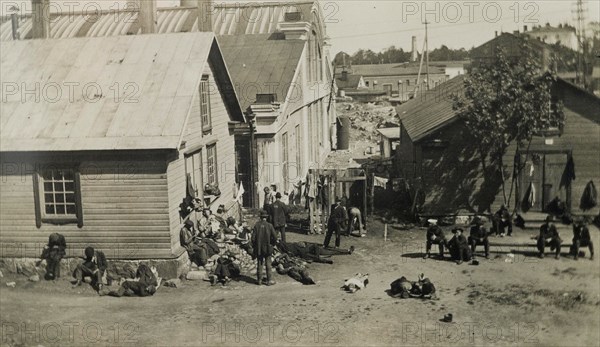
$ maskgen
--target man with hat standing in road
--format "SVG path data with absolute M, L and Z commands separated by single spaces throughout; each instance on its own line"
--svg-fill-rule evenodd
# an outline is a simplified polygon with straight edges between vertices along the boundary
M 470 244 L 472 256 L 475 256 L 476 245 L 484 245 L 485 257 L 489 259 L 489 244 L 488 237 L 489 233 L 485 227 L 483 227 L 483 222 L 479 216 L 475 216 L 471 224 L 470 233 L 468 239 L 468 243 Z
M 332 211 L 328 221 L 328 226 L 326 235 L 324 241 L 324 247 L 328 248 L 333 233 L 337 234 L 336 235 L 335 245 L 337 249 L 340 247 L 340 243 L 341 233 L 344 228 L 348 218 L 347 212 L 342 203 L 341 199 L 336 199 L 336 204 Z
M 272 225 L 266 219 L 270 216 L 266 211 L 262 210 L 260 214 L 260 220 L 255 224 L 251 238 L 253 247 L 253 255 L 257 260 L 257 277 L 258 285 L 263 284 L 262 271 L 264 265 L 266 268 L 266 285 L 272 285 L 276 283 L 271 280 L 271 272 L 272 262 L 271 258 L 277 239 L 276 233 Z
M 426 237 L 426 254 L 423 259 L 429 258 L 432 245 L 437 243 L 439 246 L 439 250 L 440 258 L 444 258 L 444 248 L 447 247 L 447 241 L 443 231 L 437 224 L 437 220 L 433 219 L 430 219 L 427 221 L 430 225 L 427 230 Z
M 269 213 L 270 213 L 271 220 L 276 231 L 279 234 L 282 241 L 286 243 L 286 237 L 285 233 L 286 226 L 289 219 L 289 207 L 285 203 L 281 201 L 282 193 L 277 192 L 275 196 L 276 200 L 271 205 Z
M 546 218 L 545 222 L 540 228 L 540 232 L 537 238 L 537 246 L 539 253 L 540 258 L 544 258 L 545 254 L 545 246 L 550 244 L 551 250 L 556 250 L 555 256 L 556 260 L 560 258 L 560 252 L 562 240 L 560 239 L 559 234 L 556 227 L 553 223 L 553 216 L 549 215 Z

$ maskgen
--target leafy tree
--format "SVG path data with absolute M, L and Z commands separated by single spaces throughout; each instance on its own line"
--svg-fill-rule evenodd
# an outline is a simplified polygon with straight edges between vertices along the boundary
M 527 145 L 527 153 L 532 139 L 550 127 L 562 128 L 564 124 L 563 105 L 552 97 L 552 88 L 556 79 L 552 72 L 544 73 L 531 49 L 523 44 L 520 56 L 509 58 L 504 50 L 500 49 L 494 62 L 480 66 L 469 75 L 464 76 L 464 95 L 453 95 L 455 109 L 463 120 L 477 148 L 484 174 L 500 174 L 504 203 L 509 207 L 515 179 L 523 167 L 518 167 L 512 178 L 508 198 L 505 183 L 507 174 L 504 168 L 503 158 L 511 144 L 516 142 L 521 148 Z M 489 176 L 484 179 L 494 179 Z

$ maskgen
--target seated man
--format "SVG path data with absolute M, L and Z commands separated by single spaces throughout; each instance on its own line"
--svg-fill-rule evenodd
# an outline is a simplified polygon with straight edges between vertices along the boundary
M 427 231 L 426 236 L 426 254 L 424 257 L 425 259 L 430 257 L 431 245 L 435 244 L 439 245 L 439 252 L 440 258 L 444 258 L 444 249 L 447 245 L 447 241 L 443 231 L 437 224 L 437 220 L 431 219 L 427 221 L 430 225 Z
M 537 246 L 539 253 L 540 258 L 544 258 L 545 254 L 545 247 L 548 243 L 552 250 L 556 250 L 555 256 L 556 260 L 560 258 L 560 252 L 562 241 L 559 236 L 558 232 L 555 225 L 553 223 L 553 217 L 549 214 L 546 219 L 544 224 L 540 228 L 540 232 L 537 238 Z
M 470 234 L 468 238 L 468 243 L 470 244 L 472 256 L 475 256 L 476 246 L 479 245 L 484 245 L 485 257 L 489 259 L 489 245 L 488 236 L 489 234 L 487 230 L 483 225 L 483 221 L 477 215 L 472 222 L 472 226 L 470 229 Z
M 456 228 L 451 231 L 455 235 L 449 240 L 448 245 L 449 251 L 453 259 L 458 264 L 462 264 L 463 261 L 469 261 L 471 258 L 471 253 L 468 244 L 467 240 L 463 234 L 463 230 L 460 228 Z
M 348 223 L 348 227 L 347 234 L 349 237 L 356 228 L 356 224 L 359 228 L 359 232 L 361 237 L 366 237 L 366 229 L 364 228 L 362 215 L 360 209 L 356 207 L 350 207 L 348 210 L 348 217 L 349 215 Z
M 99 291 L 101 290 L 103 285 L 102 280 L 103 277 L 107 268 L 107 263 L 106 258 L 103 252 L 94 250 L 92 247 L 87 247 L 84 252 L 85 256 L 84 262 L 79 264 L 78 265 L 74 272 L 74 277 L 76 278 L 76 282 L 72 287 L 81 286 L 84 277 L 91 277 L 91 283 L 94 288 Z
M 142 297 L 154 295 L 159 284 L 157 277 L 146 264 L 140 264 L 136 272 L 136 279 L 123 281 L 118 290 L 108 292 L 107 295 L 116 297 L 129 296 L 138 296 Z
M 513 227 L 510 213 L 505 205 L 502 205 L 500 209 L 494 214 L 492 218 L 493 224 L 493 228 L 495 232 L 496 236 L 504 237 L 505 233 L 505 228 L 507 228 L 507 236 L 512 236 L 512 231 Z
M 65 250 L 67 246 L 65 238 L 62 234 L 52 233 L 49 237 L 48 244 L 44 248 L 41 255 L 41 260 L 46 260 L 46 269 L 45 280 L 52 280 L 56 279 L 60 277 L 60 263 L 62 259 L 66 254 Z
M 573 248 L 572 252 L 574 255 L 574 259 L 578 261 L 579 251 L 580 247 L 588 247 L 590 252 L 590 260 L 593 260 L 594 256 L 594 252 L 593 243 L 591 239 L 590 234 L 586 221 L 583 218 L 573 225 Z
M 218 283 L 222 283 L 223 286 L 225 286 L 229 283 L 231 279 L 240 276 L 241 270 L 238 264 L 234 263 L 235 257 L 226 255 L 222 255 L 217 259 L 216 266 L 210 278 L 212 286 Z
M 194 227 L 194 223 L 189 219 L 184 222 L 184 226 L 182 228 L 180 232 L 180 243 L 183 248 L 185 248 L 188 254 L 190 261 L 194 263 L 199 266 L 203 266 L 207 263 L 208 257 L 206 247 L 202 247 L 202 246 L 198 241 L 198 236 Z

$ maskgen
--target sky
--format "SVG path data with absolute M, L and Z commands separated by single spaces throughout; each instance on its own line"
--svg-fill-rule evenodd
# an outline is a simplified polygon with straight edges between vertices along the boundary
M 351 54 L 362 48 L 378 52 L 393 45 L 402 48 L 406 51 L 411 49 L 411 37 L 416 35 L 418 50 L 422 51 L 425 34 L 425 26 L 421 23 L 428 21 L 429 50 L 439 47 L 443 44 L 451 48 L 469 48 L 482 44 L 495 36 L 494 31 L 512 32 L 516 30 L 523 30 L 523 26 L 545 25 L 547 22 L 556 27 L 560 23 L 576 24 L 574 12 L 576 0 L 550 0 L 546 1 L 508 0 L 437 0 L 415 1 L 385 0 L 372 1 L 352 0 L 320 0 L 332 46 L 331 50 L 332 56 L 341 50 Z M 59 8 L 70 8 L 80 9 L 86 6 L 98 6 L 102 8 L 116 8 L 124 6 L 125 0 L 50 0 Z M 600 21 L 600 1 L 586 1 L 587 21 Z M 0 0 L 0 13 L 6 13 L 6 9 L 13 4 L 27 9 L 30 5 L 30 0 Z M 158 0 L 158 7 L 179 5 L 179 0 Z M 215 0 L 216 3 L 245 3 L 254 1 L 224 0 Z

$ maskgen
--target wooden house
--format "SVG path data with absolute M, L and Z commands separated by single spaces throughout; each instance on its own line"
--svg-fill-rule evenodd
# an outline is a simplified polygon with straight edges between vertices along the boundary
M 90 245 L 102 250 L 112 259 L 154 259 L 175 260 L 187 257 L 179 243 L 179 232 L 182 221 L 178 207 L 190 189 L 211 206 L 232 205 L 236 183 L 233 126 L 245 121 L 214 33 L 182 33 L 145 35 L 15 41 L 1 43 L 1 78 L 3 87 L 1 113 L 0 245 L 3 257 L 38 257 L 50 233 L 60 232 L 67 238 L 69 255 L 81 257 L 84 247 Z M 205 196 L 203 188 L 206 183 L 219 185 L 221 195 Z
M 381 157 L 385 159 L 387 158 L 394 157 L 399 144 L 400 136 L 400 127 L 391 127 L 389 128 L 382 128 L 376 129 L 380 136 L 380 142 L 379 140 Z
M 497 175 L 489 174 L 484 178 L 481 163 L 474 144 L 466 128 L 453 109 L 452 95 L 462 93 L 464 80 L 463 76 L 459 76 L 398 107 L 397 111 L 401 119 L 400 144 L 395 157 L 396 175 L 409 181 L 412 197 L 416 196 L 420 215 L 445 215 L 483 213 L 497 210 L 503 202 L 501 187 L 502 181 Z M 598 215 L 599 207 L 585 211 L 580 208 L 580 200 L 587 182 L 592 181 L 598 186 L 600 179 L 600 99 L 592 94 L 559 78 L 552 91 L 564 104 L 566 119 L 564 129 L 548 129 L 543 136 L 535 137 L 527 155 L 526 148 L 517 148 L 516 144 L 510 146 L 503 160 L 507 187 L 511 182 L 515 157 L 525 168 L 517 179 L 517 189 L 512 195 L 511 206 L 518 206 L 521 211 L 528 186 L 532 184 L 535 188 L 535 203 L 527 212 L 543 212 L 549 202 L 557 196 L 566 203 L 574 215 Z M 576 179 L 572 180 L 567 179 L 567 163 L 573 159 Z
M 310 167 L 319 168 L 336 143 L 336 113 L 333 103 L 334 83 L 323 9 L 318 1 L 302 1 L 251 3 L 218 3 L 206 0 L 181 0 L 179 7 L 156 8 L 156 0 L 131 1 L 135 5 L 118 11 L 51 13 L 47 15 L 51 20 L 46 37 L 56 38 L 75 37 L 95 37 L 152 33 L 167 33 L 209 31 L 214 32 L 223 49 L 223 55 L 236 88 L 240 104 L 255 126 L 255 141 L 251 146 L 249 132 L 238 131 L 236 138 L 238 175 L 248 193 L 243 204 L 260 206 L 264 186 L 275 185 L 279 191 L 289 191 L 294 183 L 304 178 Z M 19 31 L 21 39 L 34 38 L 40 30 L 33 30 L 38 23 L 25 15 L 20 18 Z M 4 18 L 0 23 L 0 40 L 12 40 L 12 28 L 10 19 Z

